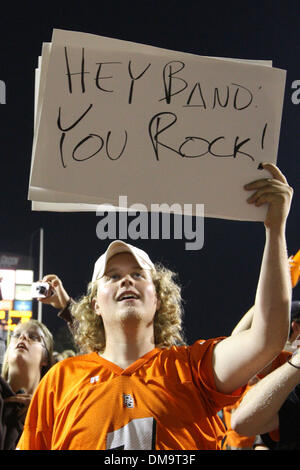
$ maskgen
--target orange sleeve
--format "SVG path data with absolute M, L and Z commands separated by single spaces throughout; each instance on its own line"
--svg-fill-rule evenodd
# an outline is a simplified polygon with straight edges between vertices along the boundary
M 37 430 L 32 429 L 28 428 L 24 428 L 24 430 L 17 445 L 16 451 L 17 450 L 48 450 L 51 448 L 47 446 L 45 438 L 42 432 L 37 432 Z
M 233 405 L 242 395 L 246 386 L 239 389 L 230 394 L 225 394 L 217 391 L 214 378 L 212 363 L 212 356 L 215 345 L 225 338 L 223 337 L 213 339 L 204 341 L 196 341 L 190 348 L 190 357 L 192 365 L 192 371 L 194 380 L 201 390 L 203 386 L 209 399 L 210 403 L 216 412 L 228 405 Z

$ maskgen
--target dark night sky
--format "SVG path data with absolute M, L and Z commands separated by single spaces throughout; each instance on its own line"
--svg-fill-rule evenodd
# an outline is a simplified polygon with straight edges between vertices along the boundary
M 300 5 L 298 0 L 279 1 L 274 0 L 234 2 L 170 1 L 116 1 L 104 2 L 81 2 L 44 4 L 38 10 L 27 3 L 22 7 L 1 5 L 0 18 L 0 80 L 5 81 L 7 92 L 7 104 L 0 106 L 1 207 L 0 214 L 0 250 L 28 254 L 31 234 L 41 226 L 45 231 L 44 273 L 56 273 L 61 277 L 69 293 L 75 297 L 83 293 L 91 277 L 94 261 L 106 248 L 109 242 L 98 240 L 96 236 L 96 214 L 32 212 L 27 196 L 33 132 L 33 116 L 34 72 L 43 42 L 50 42 L 53 28 L 66 29 L 102 35 L 200 55 L 252 59 L 273 59 L 273 66 L 287 70 L 286 90 L 278 160 L 278 165 L 296 191 L 287 227 L 288 254 L 295 254 L 300 247 L 299 224 L 298 219 L 300 204 L 299 196 L 300 180 L 300 106 L 291 102 L 291 85 L 294 80 L 300 80 Z M 161 261 L 179 273 L 185 301 L 187 338 L 190 343 L 196 339 L 228 334 L 242 315 L 253 304 L 264 243 L 264 228 L 262 223 L 240 222 L 206 218 L 204 247 L 199 251 L 185 251 L 184 240 L 137 240 L 136 245 L 146 250 L 154 261 Z M 62 322 L 57 320 L 54 309 L 44 308 L 43 321 L 55 332 Z M 300 285 L 293 292 L 294 298 L 300 298 Z M 38 257 L 38 235 L 34 252 Z

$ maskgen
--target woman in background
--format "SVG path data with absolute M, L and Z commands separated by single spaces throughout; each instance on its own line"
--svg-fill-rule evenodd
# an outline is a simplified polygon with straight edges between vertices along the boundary
M 14 450 L 22 432 L 27 409 L 34 391 L 43 376 L 53 364 L 53 338 L 51 333 L 45 325 L 36 320 L 30 320 L 25 323 L 19 323 L 11 335 L 9 345 L 5 354 L 0 381 L 0 450 Z

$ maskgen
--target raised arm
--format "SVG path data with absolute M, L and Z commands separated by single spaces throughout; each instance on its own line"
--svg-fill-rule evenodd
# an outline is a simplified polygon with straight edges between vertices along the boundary
M 255 191 L 249 198 L 248 202 L 257 206 L 268 203 L 268 208 L 265 221 L 266 239 L 254 306 L 251 328 L 229 337 L 217 344 L 214 352 L 213 363 L 215 380 L 217 389 L 224 393 L 229 393 L 243 385 L 277 355 L 281 352 L 288 336 L 291 298 L 291 282 L 289 270 L 285 234 L 286 220 L 289 212 L 293 190 L 289 186 L 284 176 L 274 164 L 263 164 L 264 168 L 271 172 L 272 178 L 262 179 L 246 185 L 245 189 Z
M 252 323 L 254 312 L 254 306 L 252 306 L 243 316 L 234 328 L 231 333 L 231 335 L 234 335 L 250 328 Z M 295 257 L 291 256 L 288 258 L 290 272 L 292 283 L 292 287 L 295 287 L 299 281 L 298 270 L 300 273 L 300 249 Z M 296 258 L 296 261 L 293 259 Z
M 64 287 L 62 282 L 58 276 L 54 274 L 48 274 L 43 277 L 42 282 L 46 282 L 50 284 L 52 293 L 49 297 L 37 299 L 43 303 L 49 305 L 59 310 L 58 316 L 66 322 L 72 334 L 74 334 L 74 319 L 71 312 L 71 307 L 73 300 L 66 291 Z
M 254 306 L 252 306 L 244 315 L 232 331 L 231 335 L 234 335 L 239 333 L 242 331 L 248 330 L 251 326 L 253 318 L 254 312 Z
M 247 392 L 238 408 L 233 413 L 231 417 L 231 425 L 234 430 L 243 435 L 248 435 L 263 434 L 274 430 L 279 427 L 279 417 L 278 413 L 288 396 L 300 381 L 300 354 L 299 352 L 290 359 L 290 363 L 286 363 L 265 377 Z
M 43 303 L 50 305 L 57 309 L 61 310 L 65 308 L 70 301 L 70 297 L 66 291 L 60 279 L 57 275 L 53 274 L 43 276 L 42 282 L 47 282 L 51 287 L 52 295 L 45 298 L 37 299 Z

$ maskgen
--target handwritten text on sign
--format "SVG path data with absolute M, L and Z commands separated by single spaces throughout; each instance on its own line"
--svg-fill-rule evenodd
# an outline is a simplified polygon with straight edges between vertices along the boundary
M 168 104 L 175 103 L 177 106 L 199 108 L 203 110 L 228 109 L 239 111 L 247 110 L 253 104 L 255 93 L 261 90 L 263 86 L 258 86 L 258 90 L 252 90 L 241 84 L 237 83 L 226 84 L 221 87 L 207 86 L 203 87 L 200 81 L 189 83 L 184 77 L 184 70 L 186 66 L 185 62 L 172 60 L 165 64 L 162 71 L 161 84 L 165 94 L 156 100 Z M 225 135 L 219 135 L 209 140 L 202 136 L 197 135 L 185 137 L 178 147 L 164 139 L 168 129 L 176 124 L 178 120 L 177 114 L 172 112 L 159 112 L 153 116 L 148 124 L 148 132 L 156 160 L 159 160 L 160 147 L 166 148 L 185 158 L 195 158 L 207 155 L 215 157 L 230 157 L 245 156 L 254 161 L 255 157 L 247 151 L 247 143 L 251 141 L 250 137 L 242 138 L 236 135 L 231 145 L 232 150 L 228 153 L 228 143 Z M 138 70 L 132 60 L 125 64 L 121 62 L 96 62 L 94 71 L 86 70 L 84 47 L 81 53 L 81 67 L 79 71 L 72 71 L 67 48 L 65 46 L 66 80 L 68 93 L 72 94 L 75 86 L 79 87 L 82 94 L 86 93 L 87 86 L 93 86 L 99 93 L 114 93 L 119 94 L 120 90 L 114 88 L 111 83 L 122 67 L 128 74 L 128 87 L 127 102 L 130 106 L 135 100 L 134 92 L 136 87 L 143 88 L 143 78 L 152 65 L 150 62 L 142 70 Z M 102 150 L 110 160 L 118 160 L 126 150 L 128 138 L 128 131 L 124 128 L 122 146 L 118 153 L 112 154 L 110 147 L 110 142 L 113 137 L 111 129 L 104 135 L 93 133 L 89 134 L 77 143 L 72 152 L 72 158 L 76 161 L 85 161 L 99 154 Z M 62 133 L 60 143 L 60 151 L 62 166 L 66 167 L 63 144 L 67 133 L 78 125 L 86 117 L 95 104 L 91 103 L 79 114 L 74 122 L 66 124 L 62 124 L 62 108 L 59 106 L 57 125 Z M 268 123 L 266 122 L 256 139 L 263 150 Z M 88 142 L 90 147 L 94 147 L 91 154 L 85 151 Z
M 101 204 L 105 202 L 117 206 L 120 195 L 126 195 L 129 205 L 140 203 L 149 207 L 155 203 L 205 204 L 205 215 L 242 220 L 263 220 L 255 209 L 246 204 L 242 186 L 248 182 L 263 176 L 257 168 L 262 161 L 276 162 L 286 72 L 268 66 L 229 60 L 215 59 L 120 42 L 98 37 L 86 48 L 85 35 L 78 33 L 60 32 L 60 40 L 52 44 L 47 56 L 42 56 L 38 100 L 29 195 L 33 201 L 81 204 Z

